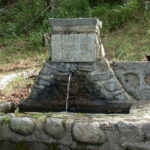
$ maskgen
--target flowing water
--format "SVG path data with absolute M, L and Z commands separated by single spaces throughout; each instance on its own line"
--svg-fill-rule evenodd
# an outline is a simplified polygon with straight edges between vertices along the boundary
M 66 103 L 66 109 L 65 109 L 67 113 L 68 111 L 68 103 L 69 97 L 70 85 L 72 73 L 70 73 L 69 76 L 68 81 L 67 90 Z

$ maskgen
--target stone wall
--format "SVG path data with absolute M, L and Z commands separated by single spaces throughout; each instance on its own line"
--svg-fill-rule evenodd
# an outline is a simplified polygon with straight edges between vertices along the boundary
M 44 114 L 40 113 L 28 113 L 26 114 L 8 114 L 0 116 L 0 149 L 3 150 L 109 150 L 130 150 L 128 149 L 137 150 L 150 150 L 150 116 L 117 115 L 91 114 L 81 114 L 59 113 L 48 113 Z
M 70 81 L 70 85 L 68 105 L 68 110 L 66 110 L 70 112 L 93 113 L 128 113 L 130 108 L 132 104 L 132 99 L 124 89 L 120 83 L 117 79 L 107 59 L 102 58 L 93 63 L 89 62 L 83 63 L 84 62 L 76 63 L 62 63 L 47 61 L 43 66 L 38 76 L 29 96 L 26 100 L 22 100 L 19 105 L 20 112 L 29 112 L 34 111 L 42 112 L 51 111 L 56 112 L 65 111 L 66 98 L 68 79 L 71 72 L 72 76 Z
M 133 96 L 135 99 L 139 99 L 148 100 L 150 99 L 150 62 L 142 61 L 131 62 L 123 61 L 115 61 L 117 62 L 113 62 L 111 65 L 118 79 L 119 79 L 123 86 L 129 94 Z

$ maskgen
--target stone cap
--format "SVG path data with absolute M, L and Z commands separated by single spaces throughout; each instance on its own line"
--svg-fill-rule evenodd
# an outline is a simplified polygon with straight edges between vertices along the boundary
M 102 28 L 102 22 L 95 18 L 67 18 L 63 19 L 53 18 L 49 18 L 49 22 L 52 27 L 52 31 L 57 32 L 71 31 L 72 32 L 95 32 L 99 30 L 99 28 Z
M 99 25 L 97 26 L 102 27 L 102 22 L 95 18 L 71 18 L 63 19 L 53 18 L 49 18 L 49 22 L 51 26 L 75 26 L 90 25 L 88 26 L 93 25 Z

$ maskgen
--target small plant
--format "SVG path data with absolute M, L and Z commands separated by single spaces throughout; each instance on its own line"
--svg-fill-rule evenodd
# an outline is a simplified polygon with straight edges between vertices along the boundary
M 25 143 L 26 142 L 22 141 L 16 144 L 16 150 L 26 150 L 25 145 L 24 147 Z
M 3 119 L 3 123 L 6 124 L 10 121 L 10 117 L 4 117 Z

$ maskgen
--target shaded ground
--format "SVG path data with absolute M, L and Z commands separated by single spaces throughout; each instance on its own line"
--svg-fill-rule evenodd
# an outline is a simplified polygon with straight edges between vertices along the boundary
M 10 86 L 5 90 L 0 91 L 0 101 L 4 101 L 2 102 L 7 101 L 16 103 L 20 103 L 18 102 L 22 99 L 25 99 L 29 94 L 30 93 L 33 82 L 33 79 L 35 78 L 27 78 L 29 79 L 24 79 L 21 81 L 13 83 L 12 82 L 9 84 L 12 84 L 10 88 Z
M 8 102 L 13 102 L 17 104 L 19 103 L 20 99 L 23 99 L 27 97 L 30 91 L 30 85 L 23 85 L 25 86 L 20 88 L 19 86 L 14 88 L 14 91 L 11 91 L 7 93 L 2 91 L 0 91 L 0 101 L 3 102 L 7 101 Z
M 35 60 L 37 59 L 35 58 L 27 58 L 29 59 L 20 60 L 14 63 L 9 63 L 5 65 L 0 65 L 0 75 L 2 74 L 6 74 L 10 72 L 19 71 L 27 69 L 32 68 L 32 69 L 36 67 L 41 67 L 44 61 Z

